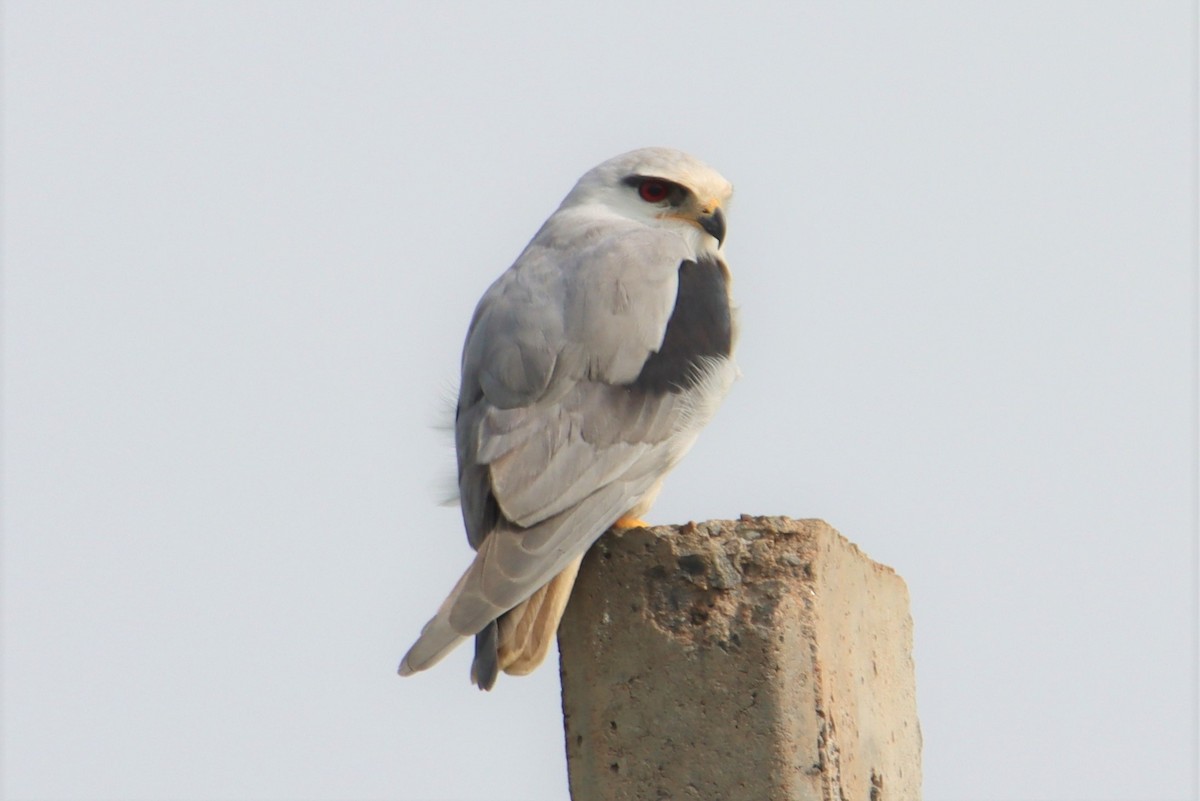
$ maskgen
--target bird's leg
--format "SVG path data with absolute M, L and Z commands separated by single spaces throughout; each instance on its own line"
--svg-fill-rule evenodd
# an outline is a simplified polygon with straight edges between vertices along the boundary
M 625 530 L 637 528 L 646 528 L 650 525 L 645 521 L 637 517 L 631 516 L 623 516 L 613 523 L 612 528 L 619 530 Z

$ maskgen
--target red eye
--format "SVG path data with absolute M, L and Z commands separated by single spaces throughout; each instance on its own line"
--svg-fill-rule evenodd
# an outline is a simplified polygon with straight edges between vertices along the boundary
M 665 182 L 653 179 L 648 179 L 641 182 L 638 187 L 639 196 L 645 201 L 649 203 L 661 203 L 667 199 L 669 192 L 669 187 Z

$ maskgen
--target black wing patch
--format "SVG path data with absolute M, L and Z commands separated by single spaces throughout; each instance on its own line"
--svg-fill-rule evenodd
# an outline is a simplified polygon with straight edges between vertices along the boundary
M 687 260 L 680 264 L 676 304 L 667 325 L 662 347 L 648 358 L 639 375 L 628 387 L 654 394 L 677 393 L 694 387 L 699 379 L 701 365 L 704 358 L 729 357 L 732 347 L 732 322 L 726 270 L 719 261 L 703 259 L 697 262 Z

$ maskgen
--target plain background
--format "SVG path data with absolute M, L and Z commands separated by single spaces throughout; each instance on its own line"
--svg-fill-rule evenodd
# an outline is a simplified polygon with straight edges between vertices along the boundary
M 566 799 L 556 665 L 482 695 L 468 684 L 466 647 L 429 673 L 401 681 L 394 666 L 469 559 L 457 510 L 437 506 L 454 473 L 449 438 L 437 428 L 454 387 L 461 340 L 475 302 L 585 170 L 616 153 L 650 144 L 683 147 L 720 169 L 737 187 L 727 248 L 742 316 L 741 381 L 649 516 L 657 523 L 761 513 L 823 518 L 906 579 L 912 594 L 927 801 L 1183 799 L 1196 795 L 1196 317 L 1196 10 L 1190 2 L 1039 2 L 862 4 L 279 2 L 6 2 L 4 12 L 3 794 L 10 799 Z

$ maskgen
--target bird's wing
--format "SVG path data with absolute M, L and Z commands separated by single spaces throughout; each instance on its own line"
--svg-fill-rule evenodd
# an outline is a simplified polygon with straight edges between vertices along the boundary
M 610 223 L 564 225 L 553 218 L 516 263 L 488 291 L 479 304 L 465 345 L 456 433 L 463 513 L 469 540 L 477 549 L 501 516 L 525 528 L 554 515 L 610 481 L 621 465 L 630 463 L 643 440 L 630 440 L 625 432 L 644 433 L 611 404 L 619 395 L 601 391 L 603 386 L 625 386 L 636 380 L 649 355 L 661 347 L 677 294 L 679 265 L 687 256 L 686 244 L 673 233 Z M 646 416 L 649 410 L 628 408 L 627 415 Z M 599 385 L 590 393 L 584 390 L 589 383 Z
M 476 312 L 465 349 L 457 431 L 464 521 L 477 556 L 405 659 L 401 672 L 423 669 L 545 584 L 658 483 L 687 447 L 680 447 L 681 422 L 693 401 L 684 393 L 640 389 L 635 384 L 650 355 L 661 347 L 676 302 L 680 265 L 689 257 L 685 243 L 673 233 L 651 229 L 614 229 L 608 235 L 599 227 L 586 233 L 587 247 L 561 247 L 545 228 L 514 266 L 485 295 Z
M 685 241 L 675 233 L 616 221 L 590 222 L 557 219 L 555 215 L 519 259 L 485 294 L 472 321 L 464 351 L 462 374 L 465 393 L 476 383 L 491 404 L 503 409 L 542 401 L 555 380 L 589 379 L 614 384 L 627 384 L 636 378 L 650 352 L 659 348 L 675 302 L 679 266 L 689 255 Z
M 681 423 L 689 409 L 689 396 L 674 393 L 650 394 L 594 382 L 580 382 L 555 403 L 554 422 L 549 424 L 539 415 L 523 415 L 517 429 L 490 442 L 502 442 L 497 457 L 490 449 L 484 452 L 501 509 L 508 505 L 526 515 L 524 521 L 511 519 L 506 511 L 482 543 L 449 620 L 457 631 L 471 633 L 530 595 L 586 549 L 613 521 L 636 505 L 682 455 L 679 438 L 685 431 Z

